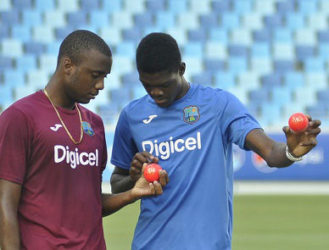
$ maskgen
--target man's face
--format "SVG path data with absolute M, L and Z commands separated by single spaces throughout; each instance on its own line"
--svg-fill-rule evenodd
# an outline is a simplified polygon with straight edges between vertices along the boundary
M 139 72 L 139 78 L 147 92 L 156 103 L 159 106 L 164 108 L 169 106 L 176 100 L 180 98 L 184 95 L 183 90 L 183 76 L 184 70 L 179 70 L 176 72 L 170 72 L 164 71 L 156 73 L 149 73 Z
M 67 77 L 66 92 L 69 97 L 75 101 L 81 103 L 88 103 L 98 95 L 98 92 L 104 88 L 104 78 L 110 73 L 112 65 L 112 57 L 109 57 L 96 50 L 92 49 L 84 52 L 81 56 L 81 60 L 79 65 L 71 64 L 70 72 Z

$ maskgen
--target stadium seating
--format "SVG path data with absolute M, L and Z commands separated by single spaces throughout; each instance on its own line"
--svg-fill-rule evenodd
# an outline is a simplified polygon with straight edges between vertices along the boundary
M 236 84 L 236 80 L 233 74 L 228 72 L 216 72 L 214 76 L 214 86 L 218 88 L 225 89 L 227 89 L 234 88 Z
M 26 27 L 32 27 L 36 26 L 41 25 L 42 21 L 42 11 L 38 9 L 27 9 L 22 12 L 22 24 Z
M 126 73 L 122 75 L 122 79 L 121 80 L 123 87 L 130 87 L 128 86 L 132 87 L 136 86 L 139 82 L 139 77 L 137 72 L 128 72 L 130 73 Z
M 220 59 L 204 58 L 203 63 L 205 71 L 213 73 L 217 72 L 222 71 L 225 69 L 225 61 Z
M 13 9 L 5 11 L 1 11 L 0 14 L 0 22 L 5 24 L 16 25 L 14 24 L 19 24 L 20 21 L 19 10 L 13 8 Z
M 4 85 L 10 88 L 12 88 L 16 86 L 23 86 L 25 83 L 25 77 L 24 72 L 23 72 L 19 70 L 5 70 L 7 71 L 3 72 L 3 81 Z
M 1 91 L 0 106 L 0 110 L 3 110 L 8 106 L 15 100 L 13 96 L 13 90 L 12 86 L 8 85 L 0 85 Z
M 96 9 L 99 9 L 100 7 L 100 0 L 80 0 L 80 6 L 81 10 L 84 10 L 88 11 Z
M 155 26 L 159 28 L 164 30 L 165 29 L 172 27 L 175 25 L 175 16 L 172 12 L 166 11 L 159 11 L 155 16 L 155 21 L 154 19 L 155 25 Z
M 17 70 L 25 74 L 26 73 L 31 70 L 35 70 L 38 66 L 37 65 L 37 58 L 35 55 L 31 54 L 26 54 L 20 57 L 16 58 L 15 62 L 15 66 Z M 0 56 L 0 60 L 1 62 L 1 58 Z
M 132 58 L 135 53 L 135 43 L 128 40 L 128 41 L 121 42 L 121 43 L 117 45 L 115 51 L 117 55 L 122 56 L 128 58 Z
M 42 0 L 34 0 L 34 8 L 41 11 L 50 10 L 55 9 L 55 1 L 53 0 L 46 1 Z
M 31 40 L 31 31 L 29 27 L 24 25 L 15 25 L 11 30 L 11 36 L 12 38 L 21 42 L 25 42 Z M 4 27 L 6 27 L 5 25 Z
M 107 13 L 111 13 L 119 11 L 123 8 L 123 4 L 121 0 L 112 0 L 110 1 L 106 0 L 102 0 L 101 4 L 102 8 L 101 9 Z
M 141 97 L 146 93 L 139 81 L 135 65 L 135 50 L 140 39 L 149 32 L 158 31 L 167 32 L 177 39 L 182 52 L 183 61 L 187 64 L 186 77 L 189 81 L 228 90 L 239 97 L 262 124 L 271 128 L 285 123 L 289 113 L 293 111 L 308 112 L 327 120 L 329 116 L 328 94 L 329 40 L 329 1 L 324 0 L 165 0 L 48 0 L 0 0 L 0 104 L 2 109 L 18 98 L 41 88 L 48 80 L 56 65 L 59 46 L 64 37 L 75 29 L 86 28 L 98 33 L 111 47 L 113 54 L 113 63 L 112 72 L 106 80 L 105 93 L 99 96 L 89 107 L 104 116 L 106 125 L 112 128 L 116 121 L 120 108 L 133 98 Z
M 11 57 L 7 56 L 0 55 L 0 73 L 4 72 L 5 70 L 12 69 L 13 67 L 13 59 Z
M 224 12 L 229 10 L 230 8 L 230 1 L 226 1 L 216 0 L 211 2 L 211 7 L 213 11 L 213 12 L 217 13 L 221 13 L 220 14 Z
M 21 41 L 20 40 L 7 38 L 8 39 L 3 39 L 1 44 L 2 50 L 2 55 L 4 56 L 13 57 L 13 58 L 22 56 L 23 54 L 23 46 Z
M 71 1 L 63 0 L 57 0 L 57 9 L 64 12 L 71 12 L 78 11 L 80 6 L 79 5 L 79 0 L 69 0 Z
M 208 86 L 212 86 L 213 78 L 212 74 L 208 72 L 205 71 L 205 72 L 197 74 L 192 75 L 191 77 L 191 81 L 194 83 L 203 85 Z
M 167 1 L 167 5 L 168 11 L 169 11 L 176 14 L 184 12 L 188 10 L 188 0 L 170 0 L 172 1 Z

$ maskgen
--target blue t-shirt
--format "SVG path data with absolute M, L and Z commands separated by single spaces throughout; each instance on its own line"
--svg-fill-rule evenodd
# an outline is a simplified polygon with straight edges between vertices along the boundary
M 129 169 L 131 160 L 137 151 L 148 151 L 159 157 L 159 163 L 168 173 L 170 180 L 162 195 L 155 197 L 143 198 L 141 202 L 141 211 L 136 228 L 132 245 L 133 250 L 226 250 L 231 249 L 233 184 L 232 143 L 237 144 L 240 148 L 244 148 L 246 135 L 252 130 L 261 127 L 258 123 L 248 112 L 242 103 L 231 94 L 222 90 L 192 84 L 186 95 L 167 108 L 160 108 L 148 95 L 130 103 L 123 109 L 118 122 L 115 135 L 111 163 L 124 169 Z

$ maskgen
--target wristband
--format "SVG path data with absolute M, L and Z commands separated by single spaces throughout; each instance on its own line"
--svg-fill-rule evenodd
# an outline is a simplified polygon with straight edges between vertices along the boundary
M 285 149 L 286 155 L 286 156 L 289 160 L 294 162 L 303 160 L 303 156 L 299 157 L 294 157 L 289 151 L 288 146 L 286 146 L 286 151 Z

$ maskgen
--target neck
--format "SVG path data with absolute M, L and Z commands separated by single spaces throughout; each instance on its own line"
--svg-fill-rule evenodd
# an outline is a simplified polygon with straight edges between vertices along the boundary
M 79 117 L 80 125 L 80 137 L 78 141 L 75 140 L 66 126 L 62 118 L 55 105 L 52 101 L 46 89 L 44 89 L 44 92 L 45 94 L 52 106 L 57 115 L 57 116 L 66 132 L 69 137 L 74 144 L 80 144 L 82 141 L 83 137 L 83 133 L 82 120 L 81 113 L 77 105 L 76 108 Z
M 181 92 L 177 99 L 179 99 L 186 95 L 186 94 L 188 91 L 190 87 L 190 85 L 185 79 L 184 77 L 182 80 L 182 83 Z
M 55 106 L 60 107 L 71 110 L 75 108 L 75 102 L 66 95 L 65 90 L 64 90 L 60 81 L 57 81 L 54 76 L 53 76 L 48 83 L 45 88 L 46 92 L 47 92 L 49 97 L 52 101 Z

